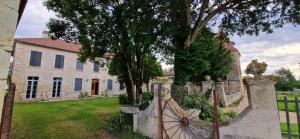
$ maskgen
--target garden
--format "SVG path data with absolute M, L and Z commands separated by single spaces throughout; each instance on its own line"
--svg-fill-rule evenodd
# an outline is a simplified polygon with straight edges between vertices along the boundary
M 144 139 L 141 135 L 123 129 L 124 132 L 117 134 L 110 134 L 110 130 L 106 123 L 114 119 L 115 123 L 122 123 L 122 121 L 118 121 L 119 113 L 119 105 L 118 98 L 99 98 L 95 99 L 81 100 L 76 100 L 56 102 L 43 102 L 15 104 L 14 106 L 12 124 L 11 138 L 14 139 L 28 138 L 33 139 L 83 139 L 81 138 L 90 139 L 108 139 L 112 138 L 133 139 Z M 131 127 L 126 128 L 131 130 Z M 114 127 L 118 127 L 116 124 Z

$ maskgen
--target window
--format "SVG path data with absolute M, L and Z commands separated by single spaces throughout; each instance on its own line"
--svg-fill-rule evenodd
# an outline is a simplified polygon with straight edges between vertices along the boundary
M 81 70 L 82 71 L 84 66 L 83 62 L 82 64 L 79 59 L 77 59 L 76 66 L 76 70 Z
M 62 69 L 64 68 L 64 56 L 62 55 L 56 55 L 55 64 L 55 68 Z
M 28 79 L 27 84 L 26 99 L 29 99 L 36 98 L 36 96 L 38 81 L 39 77 L 37 77 L 29 76 Z
M 75 84 L 74 91 L 82 91 L 82 78 L 75 78 Z
M 93 71 L 95 72 L 99 72 L 100 70 L 100 65 L 95 63 L 94 62 L 94 67 Z
M 62 78 L 56 77 L 53 79 L 53 84 L 52 97 L 60 97 L 61 90 Z
M 37 67 L 41 65 L 41 62 L 42 52 L 35 51 L 31 51 L 30 62 L 30 66 L 34 66 Z
M 109 79 L 107 84 L 107 88 L 108 90 L 112 90 L 113 84 L 113 80 Z

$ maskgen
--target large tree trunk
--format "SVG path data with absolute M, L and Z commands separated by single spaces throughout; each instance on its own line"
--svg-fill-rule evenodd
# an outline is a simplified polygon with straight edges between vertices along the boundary
M 185 85 L 185 84 L 188 80 L 188 74 L 184 69 L 183 65 L 185 62 L 185 54 L 186 50 L 190 45 L 191 44 L 190 39 L 191 34 L 190 30 L 191 22 L 191 0 L 180 0 L 179 7 L 175 7 L 175 9 L 173 9 L 173 13 L 172 20 L 175 25 L 177 31 L 174 37 L 175 37 L 174 42 L 175 46 L 174 65 L 175 81 L 173 82 L 177 85 Z
M 129 102 L 133 104 L 136 104 L 135 93 L 134 87 L 134 83 L 132 73 L 131 63 L 129 59 L 129 56 L 127 54 L 123 54 L 123 58 L 126 71 L 127 78 L 125 82 L 127 94 L 129 99 Z
M 143 77 L 143 70 L 144 64 L 143 66 L 144 57 L 142 53 L 142 49 L 141 51 L 138 47 L 136 50 L 136 57 L 137 63 L 136 61 L 137 65 L 136 63 L 137 69 L 136 67 L 137 71 L 136 87 L 136 98 L 138 104 L 141 100 L 141 97 L 140 97 L 142 94 Z

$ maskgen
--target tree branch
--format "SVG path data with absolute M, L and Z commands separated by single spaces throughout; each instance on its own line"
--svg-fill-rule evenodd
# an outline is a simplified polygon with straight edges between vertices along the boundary
M 219 13 L 223 11 L 224 11 L 230 7 L 226 7 L 230 4 L 230 1 L 227 2 L 221 5 L 216 9 L 208 13 L 204 19 L 202 20 L 198 18 L 198 20 L 195 25 L 191 33 L 191 36 L 190 41 L 191 43 L 194 42 L 197 36 L 209 21 L 215 16 Z

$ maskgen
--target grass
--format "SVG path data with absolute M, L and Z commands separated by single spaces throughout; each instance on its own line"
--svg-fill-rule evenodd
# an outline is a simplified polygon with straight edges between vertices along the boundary
M 39 102 L 35 103 L 31 103 L 15 104 L 14 106 L 12 124 L 12 130 L 11 134 L 13 139 L 97 139 L 102 138 L 104 139 L 112 137 L 104 130 L 104 122 L 111 116 L 119 112 L 118 98 L 99 98 L 95 99 L 83 100 L 78 100 L 55 102 L 51 102 L 43 103 Z M 118 138 L 130 139 L 136 136 L 132 133 L 127 133 L 124 135 Z
M 291 132 L 292 134 L 296 134 L 297 136 L 298 132 L 298 125 L 296 124 L 291 123 Z M 287 124 L 285 123 L 280 123 L 281 128 L 281 132 L 284 133 L 285 132 L 286 134 L 288 130 L 287 129 Z M 292 139 L 298 139 L 298 137 L 292 137 Z M 283 136 L 283 139 L 287 139 L 287 137 L 285 136 Z
M 300 94 L 291 93 L 283 92 L 277 92 L 277 99 L 283 100 L 285 95 L 286 97 L 287 95 L 287 99 L 290 100 L 294 100 L 296 96 L 297 97 L 299 101 L 300 99 Z M 278 102 L 278 109 L 281 111 L 285 111 L 285 106 L 283 102 Z M 290 103 L 288 105 L 290 113 L 291 112 L 295 112 L 295 103 Z
M 235 107 L 239 106 L 239 105 L 243 99 L 244 97 L 245 96 L 241 96 L 238 100 L 234 101 L 233 103 L 228 106 L 231 107 Z

